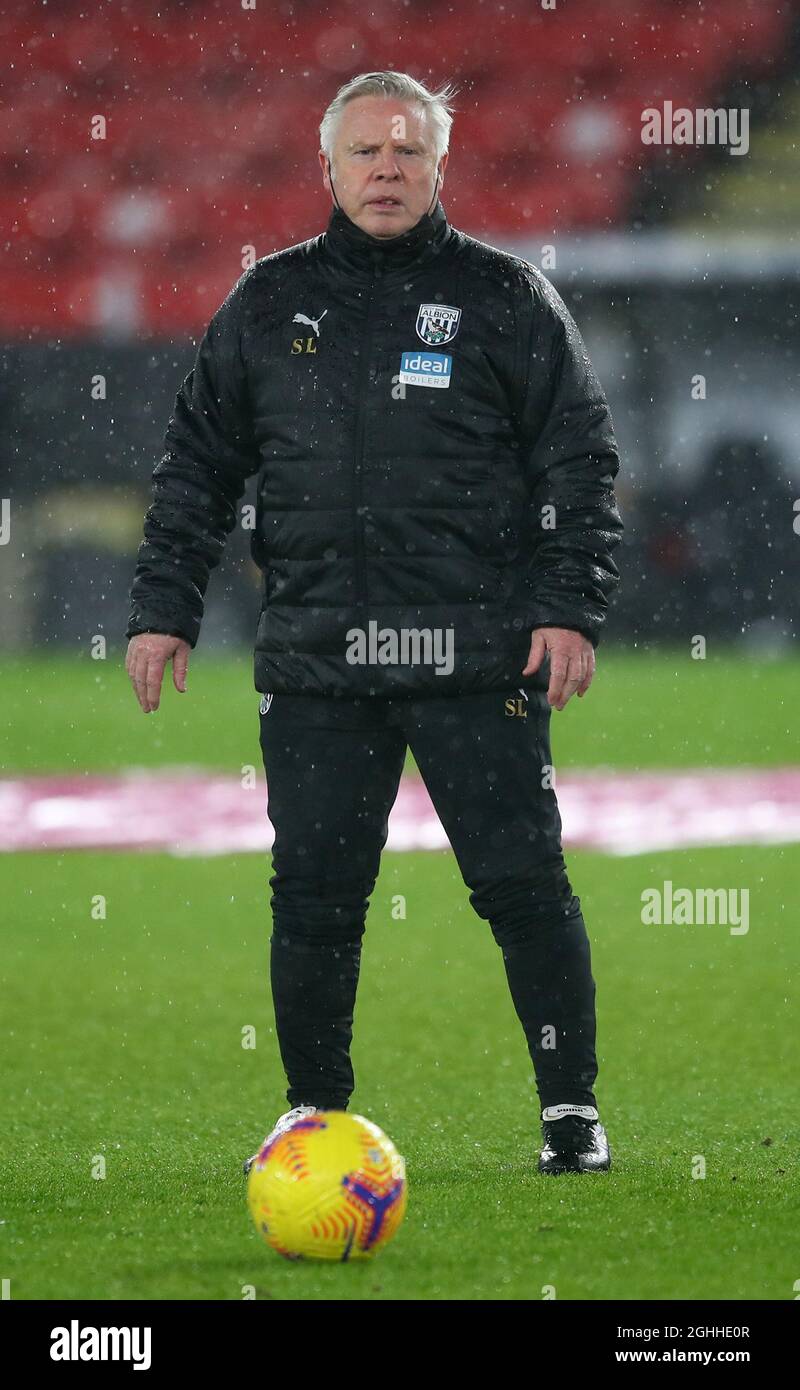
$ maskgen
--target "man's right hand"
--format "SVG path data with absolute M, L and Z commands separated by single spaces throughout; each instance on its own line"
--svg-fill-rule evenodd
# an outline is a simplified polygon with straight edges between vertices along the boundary
M 157 709 L 159 705 L 162 680 L 167 661 L 173 658 L 173 678 L 176 690 L 186 692 L 186 677 L 191 646 L 188 642 L 177 636 L 154 633 L 140 633 L 130 639 L 126 657 L 126 668 L 143 712 L 148 713 Z

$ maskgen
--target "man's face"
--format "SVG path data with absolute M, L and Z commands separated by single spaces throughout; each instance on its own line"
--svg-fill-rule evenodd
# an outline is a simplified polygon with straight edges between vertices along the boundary
M 424 110 L 414 104 L 389 97 L 365 96 L 348 101 L 341 114 L 332 152 L 332 175 L 339 204 L 350 219 L 370 235 L 387 238 L 397 236 L 414 226 L 427 211 L 433 201 L 437 167 L 433 139 Z M 325 153 L 319 151 L 324 186 L 332 192 Z M 438 163 L 442 174 L 447 161 L 446 153 Z

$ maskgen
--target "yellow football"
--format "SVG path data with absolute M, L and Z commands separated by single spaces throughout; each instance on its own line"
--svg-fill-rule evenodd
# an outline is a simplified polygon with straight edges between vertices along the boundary
M 407 1197 L 405 1162 L 391 1141 L 378 1126 L 361 1116 L 338 1110 L 320 1110 L 297 1119 L 288 1129 L 265 1142 L 248 1175 L 248 1205 L 257 1229 L 269 1246 L 288 1259 L 310 1258 L 341 1261 L 372 1256 L 394 1236 L 405 1212 Z

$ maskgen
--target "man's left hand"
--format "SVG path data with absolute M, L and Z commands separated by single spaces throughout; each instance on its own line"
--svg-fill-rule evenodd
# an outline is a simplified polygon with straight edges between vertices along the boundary
M 541 627 L 533 630 L 529 657 L 522 676 L 531 675 L 537 671 L 546 653 L 550 653 L 550 680 L 547 695 L 549 704 L 559 710 L 563 709 L 576 690 L 581 698 L 589 688 L 595 671 L 595 653 L 591 642 L 581 633 L 572 630 L 555 627 Z

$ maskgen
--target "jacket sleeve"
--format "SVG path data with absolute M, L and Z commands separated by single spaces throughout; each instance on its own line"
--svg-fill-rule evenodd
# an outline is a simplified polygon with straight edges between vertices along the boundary
M 612 484 L 619 468 L 619 457 L 608 404 L 576 324 L 552 284 L 532 266 L 527 280 L 518 342 L 523 358 L 515 380 L 522 382 L 522 400 L 517 419 L 523 467 L 529 495 L 527 536 L 529 540 L 526 590 L 530 600 L 527 618 L 530 627 L 555 626 L 580 631 L 597 647 L 610 595 L 620 581 L 612 555 L 624 530 Z
M 241 303 L 246 274 L 235 285 L 210 322 L 197 351 L 194 367 L 179 389 L 165 436 L 165 453 L 152 473 L 153 497 L 144 520 L 144 538 L 140 546 L 130 594 L 131 606 L 126 637 L 150 630 L 180 636 L 194 647 L 198 638 L 210 571 L 219 563 L 226 539 L 236 523 L 236 506 L 245 489 L 247 478 L 260 467 L 241 352 Z

